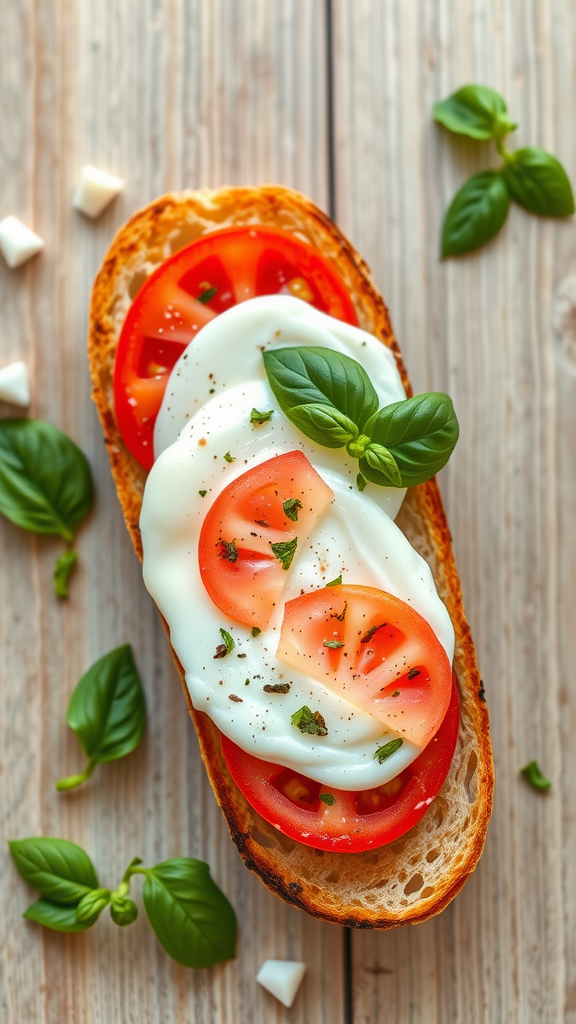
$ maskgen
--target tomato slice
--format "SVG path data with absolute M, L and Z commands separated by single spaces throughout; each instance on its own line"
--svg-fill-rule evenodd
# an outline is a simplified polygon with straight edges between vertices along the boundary
M 179 251 L 160 265 L 141 287 L 127 315 L 118 344 L 114 378 L 114 397 L 117 421 L 124 441 L 131 452 L 147 470 L 153 465 L 153 429 L 171 370 L 184 349 L 210 319 L 239 302 L 259 295 L 288 294 L 304 299 L 323 312 L 354 325 L 358 322 L 347 289 L 331 263 L 314 248 L 292 234 L 268 227 L 240 226 L 208 233 Z
M 372 715 L 403 737 L 424 748 L 438 729 L 449 705 L 451 686 L 451 667 L 447 655 L 431 627 L 411 606 L 397 597 L 378 589 L 357 585 L 341 585 L 308 593 L 287 602 L 277 657 L 323 683 Z
M 295 450 L 272 458 L 252 468 L 230 483 L 216 499 L 206 515 L 199 538 L 199 564 L 202 581 L 211 599 L 224 614 L 251 626 L 265 627 L 284 588 L 289 568 L 297 549 L 308 537 L 322 512 L 333 498 L 333 494 L 302 452 Z
M 435 736 L 415 761 L 398 776 L 382 786 L 368 790 L 353 792 L 338 790 L 320 784 L 292 770 L 259 759 L 244 751 L 225 736 L 221 737 L 222 750 L 229 770 L 237 786 L 251 805 L 262 817 L 285 835 L 313 848 L 351 853 L 377 848 L 398 839 L 422 818 L 442 786 L 454 755 L 459 723 L 459 704 L 455 679 L 451 686 L 448 710 Z M 326 795 L 332 797 L 333 801 L 325 802 Z

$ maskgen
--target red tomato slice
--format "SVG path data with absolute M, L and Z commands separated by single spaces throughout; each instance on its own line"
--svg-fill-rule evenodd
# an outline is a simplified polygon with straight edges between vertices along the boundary
M 315 249 L 292 234 L 266 227 L 239 226 L 209 233 L 179 251 L 163 263 L 143 284 L 128 312 L 118 344 L 114 378 L 114 397 L 117 421 L 124 441 L 131 452 L 147 470 L 153 465 L 153 429 L 171 370 L 184 349 L 210 319 L 239 302 L 257 296 L 271 294 L 292 294 L 309 302 L 323 312 L 356 326 L 357 320 L 351 300 L 344 284 L 330 262 Z M 201 295 L 208 296 L 214 291 L 205 304 L 197 301 Z
M 322 512 L 333 498 L 333 493 L 314 469 L 304 454 L 297 450 L 274 457 L 251 469 L 230 483 L 216 499 L 205 517 L 199 540 L 199 564 L 202 581 L 211 599 L 223 613 L 251 626 L 265 627 L 284 588 L 289 568 L 297 548 L 305 542 Z M 294 550 L 278 547 L 287 544 L 292 545 Z
M 459 723 L 459 704 L 456 684 L 452 682 L 448 710 L 435 736 L 415 761 L 396 778 L 378 788 L 357 792 L 341 791 L 320 784 L 292 770 L 259 759 L 244 751 L 225 736 L 221 737 L 222 750 L 232 777 L 242 793 L 254 809 L 267 821 L 288 837 L 317 849 L 351 853 L 377 848 L 395 840 L 412 828 L 423 816 L 441 788 L 451 763 L 456 743 Z M 330 795 L 335 802 L 326 803 L 320 796 Z
M 335 690 L 413 743 L 424 748 L 438 729 L 445 715 L 450 700 L 451 668 L 447 655 L 429 624 L 411 606 L 389 593 L 361 585 L 342 585 L 311 592 L 287 602 L 277 657 Z

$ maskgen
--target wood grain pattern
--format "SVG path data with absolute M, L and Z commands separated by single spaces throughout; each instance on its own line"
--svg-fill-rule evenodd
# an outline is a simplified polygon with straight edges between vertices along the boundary
M 85 350 L 87 306 L 92 279 L 115 230 L 133 210 L 168 188 L 283 179 L 326 205 L 324 11 L 314 2 L 289 1 L 277 9 L 262 0 L 235 2 L 25 0 L 20 4 L 2 4 L 0 17 L 1 215 L 16 213 L 46 240 L 46 253 L 16 273 L 0 266 L 0 365 L 21 356 L 33 366 L 33 412 L 66 429 L 89 455 L 97 487 L 96 509 L 79 536 L 80 568 L 72 582 L 70 602 L 61 605 L 52 593 L 51 572 L 60 543 L 24 534 L 4 521 L 0 525 L 0 720 L 2 839 L 36 834 L 59 835 L 80 842 L 91 853 L 104 884 L 116 884 L 129 860 L 138 853 L 149 863 L 181 853 L 204 858 L 236 908 L 241 929 L 238 961 L 206 972 L 187 971 L 167 959 L 142 914 L 133 927 L 120 931 L 105 914 L 95 930 L 82 936 L 58 936 L 20 920 L 30 898 L 2 846 L 0 864 L 3 899 L 0 920 L 0 1019 L 7 1024 L 144 1024 L 281 1023 L 289 1012 L 255 984 L 255 973 L 267 957 L 305 959 L 309 970 L 290 1021 L 343 1021 L 342 933 L 283 905 L 246 871 L 230 840 L 198 756 L 196 740 L 158 616 L 147 594 L 122 521 L 89 389 Z M 141 748 L 124 761 L 101 767 L 86 788 L 63 798 L 54 792 L 54 781 L 82 765 L 80 748 L 65 724 L 66 704 L 80 673 L 99 655 L 126 640 L 132 642 L 147 694 L 149 729 Z M 70 200 L 78 170 L 87 161 L 126 178 L 126 193 L 94 224 L 72 210 Z
M 575 1021 L 574 872 L 568 852 L 574 846 L 574 698 L 570 681 L 575 651 L 572 596 L 576 559 L 574 539 L 574 391 L 575 287 L 561 282 L 574 273 L 576 242 L 574 223 L 541 221 L 513 208 L 502 234 L 477 255 L 443 264 L 437 258 L 442 213 L 467 174 L 499 162 L 492 148 L 451 137 L 430 120 L 431 103 L 468 81 L 481 81 L 501 89 L 520 128 L 511 145 L 539 144 L 555 152 L 575 178 L 576 138 L 567 117 L 566 98 L 574 92 L 576 10 L 569 0 L 515 4 L 496 0 L 378 3 L 335 0 L 336 215 L 340 224 L 367 259 L 389 305 L 397 335 L 416 388 L 440 388 L 452 393 L 461 423 L 461 440 L 442 481 L 463 589 L 491 713 L 497 779 L 495 811 L 481 864 L 459 898 L 441 917 L 418 928 L 381 936 L 354 935 L 355 1024 L 384 1019 L 421 1024 L 451 1020 L 471 1024 Z M 535 756 L 555 783 L 544 799 L 518 779 L 518 769 Z M 551 304 L 557 288 L 555 330 L 551 323 Z
M 205 857 L 238 911 L 242 938 L 238 962 L 206 972 L 188 972 L 167 960 L 143 919 L 122 933 L 106 919 L 84 937 L 58 936 L 19 920 L 29 895 L 0 850 L 0 1019 L 7 1024 L 137 1024 L 344 1022 L 342 934 L 278 903 L 240 864 L 206 781 L 167 646 L 123 527 L 89 393 L 84 346 L 87 305 L 92 279 L 115 229 L 133 209 L 167 189 L 277 180 L 301 189 L 327 209 L 329 197 L 325 8 L 319 0 L 24 0 L 0 5 L 0 216 L 16 213 L 46 239 L 46 253 L 15 273 L 0 265 L 0 365 L 23 356 L 33 368 L 34 411 L 70 432 L 90 457 L 98 492 L 96 509 L 79 536 L 80 565 L 67 606 L 51 595 L 52 565 L 61 545 L 0 523 L 0 839 L 38 833 L 68 836 L 90 850 L 104 883 L 114 883 L 133 854 L 153 860 L 180 853 Z M 385 297 L 416 389 L 444 388 L 453 394 L 461 422 L 462 438 L 442 484 L 492 717 L 497 776 L 495 813 L 481 866 L 452 906 L 434 922 L 381 935 L 353 934 L 354 1024 L 393 1020 L 398 1024 L 576 1024 L 576 792 L 573 606 L 576 599 L 576 456 L 576 235 L 573 224 L 539 221 L 514 208 L 500 237 L 474 257 L 440 265 L 437 258 L 441 214 L 464 176 L 495 161 L 492 149 L 448 136 L 430 121 L 430 104 L 467 80 L 501 87 L 520 126 L 514 144 L 540 144 L 554 151 L 575 177 L 576 143 L 570 100 L 576 91 L 576 11 L 571 0 L 333 0 L 336 218 L 371 265 Z M 150 727 L 141 749 L 119 764 L 101 767 L 87 788 L 63 798 L 54 794 L 54 780 L 82 765 L 78 744 L 63 722 L 67 701 L 78 676 L 96 656 L 129 639 L 138 655 L 148 701 Z M 126 177 L 126 191 L 96 224 L 83 220 L 69 205 L 77 173 L 85 161 Z M 303 958 L 310 972 L 290 1014 L 254 985 L 254 973 L 267 956 Z M 517 768 L 537 756 L 555 786 L 544 799 L 520 783 Z

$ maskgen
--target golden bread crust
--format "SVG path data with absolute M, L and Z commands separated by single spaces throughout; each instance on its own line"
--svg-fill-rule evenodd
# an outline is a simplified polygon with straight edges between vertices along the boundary
M 461 724 L 454 760 L 443 788 L 424 818 L 403 838 L 378 850 L 349 854 L 316 851 L 284 837 L 253 810 L 231 779 L 221 752 L 218 730 L 207 716 L 193 709 L 181 666 L 175 658 L 207 772 L 231 834 L 245 863 L 279 897 L 324 920 L 355 927 L 383 929 L 423 921 L 441 911 L 456 895 L 480 858 L 491 812 L 494 779 L 488 717 L 470 631 L 465 615 L 449 532 L 436 479 L 409 490 L 396 522 L 431 566 L 439 594 L 448 608 L 456 634 L 455 668 L 461 703 Z M 96 278 L 91 303 L 88 347 L 94 399 L 101 421 L 120 503 L 136 554 L 142 559 L 139 518 L 146 473 L 126 449 L 114 419 L 113 376 L 116 347 L 127 310 L 144 278 L 170 254 L 201 235 L 234 224 L 269 224 L 295 233 L 331 259 L 354 299 L 359 324 L 392 349 L 408 396 L 412 391 L 385 305 L 372 280 L 368 267 L 333 223 L 306 197 L 278 185 L 253 188 L 227 188 L 166 195 L 135 214 L 117 234 Z

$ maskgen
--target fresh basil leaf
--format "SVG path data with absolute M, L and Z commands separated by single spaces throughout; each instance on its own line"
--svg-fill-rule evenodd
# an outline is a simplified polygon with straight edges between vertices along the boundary
M 284 571 L 288 571 L 292 563 L 296 551 L 297 543 L 297 539 L 295 536 L 291 541 L 283 542 L 270 543 L 273 555 L 280 560 Z
M 360 364 L 348 356 L 325 347 L 290 347 L 263 352 L 264 365 L 270 385 L 283 411 L 291 421 L 295 423 L 294 410 L 304 406 L 328 406 L 343 414 L 360 430 L 365 422 L 378 409 L 378 398 L 368 376 Z
M 68 542 L 72 542 L 75 530 L 91 508 L 93 495 L 92 480 L 89 465 L 83 453 L 65 434 L 44 421 L 27 419 L 5 419 L 0 421 L 0 512 L 21 528 L 40 534 L 58 534 Z
M 110 907 L 110 914 L 115 924 L 121 927 L 125 927 L 131 924 L 137 919 L 138 913 L 138 909 L 136 904 L 128 896 L 115 898 Z
M 9 841 L 9 847 L 17 869 L 22 878 L 41 895 L 54 902 L 64 904 L 77 904 L 88 891 L 100 887 L 92 862 L 84 850 L 74 843 L 63 839 L 44 837 L 33 837 L 25 839 Z
M 377 759 L 380 765 L 397 750 L 403 745 L 403 738 L 395 738 L 377 749 L 374 754 L 372 759 Z
M 102 911 L 109 904 L 111 894 L 109 890 L 104 888 L 98 888 L 87 893 L 80 901 L 76 907 L 75 912 L 76 920 L 81 923 L 94 924 Z
M 373 419 L 370 426 L 373 440 L 390 451 L 396 461 L 404 487 L 412 486 L 428 480 L 446 464 L 456 444 L 459 433 L 458 423 L 451 399 L 445 393 L 429 392 L 385 407 Z M 360 462 L 360 469 L 367 479 L 382 486 L 389 486 L 389 481 L 380 472 L 371 468 L 364 457 Z
M 549 789 L 552 784 L 543 774 L 536 760 L 534 760 L 521 769 L 520 773 L 525 780 L 533 787 L 541 791 L 545 791 Z
M 545 217 L 563 217 L 572 215 L 575 211 L 574 199 L 571 184 L 564 168 L 556 158 L 542 149 L 534 147 L 526 147 L 513 152 L 505 164 L 502 173 L 514 201 L 532 213 Z
M 465 254 L 483 245 L 496 235 L 504 224 L 509 211 L 510 195 L 505 181 L 500 171 L 486 170 L 471 177 L 456 194 L 445 216 L 442 233 L 441 254 L 443 258 Z
M 68 725 L 76 734 L 89 760 L 86 772 L 61 781 L 56 785 L 59 790 L 71 789 L 85 781 L 92 773 L 96 765 L 124 757 L 138 746 L 144 733 L 146 718 L 145 702 L 139 675 L 133 657 L 130 645 L 124 645 L 115 649 L 96 661 L 81 678 L 70 700 L 67 716 Z
M 330 405 L 310 404 L 293 407 L 287 414 L 291 420 L 307 437 L 328 448 L 341 448 L 351 441 L 358 437 L 359 432 L 357 426 L 345 415 Z
M 402 478 L 398 466 L 394 457 L 390 451 L 385 447 L 379 444 L 371 443 L 366 450 L 364 458 L 368 466 L 373 470 L 378 472 L 389 481 L 389 486 L 398 487 L 403 487 Z
M 42 898 L 32 903 L 23 915 L 24 918 L 56 931 L 68 933 L 83 931 L 90 927 L 93 922 L 87 921 L 80 922 L 76 918 L 76 906 L 56 903 L 47 899 Z
M 361 473 L 358 473 L 356 479 L 356 484 L 359 491 L 363 492 L 367 485 L 367 481 L 362 475 Z
M 54 571 L 54 591 L 59 598 L 68 598 L 68 582 L 77 560 L 77 553 L 73 550 L 67 550 L 56 560 Z
M 234 958 L 237 928 L 235 915 L 230 903 L 211 878 L 208 865 L 203 862 L 188 858 L 176 858 L 161 863 L 146 871 L 143 893 L 144 905 L 151 924 L 162 946 L 173 959 L 187 967 L 203 968 Z
M 481 85 L 469 84 L 459 89 L 445 100 L 434 104 L 433 113 L 434 119 L 452 132 L 466 135 L 477 140 L 486 140 L 496 137 L 501 137 L 517 127 L 508 117 L 506 104 L 502 96 L 493 89 Z

